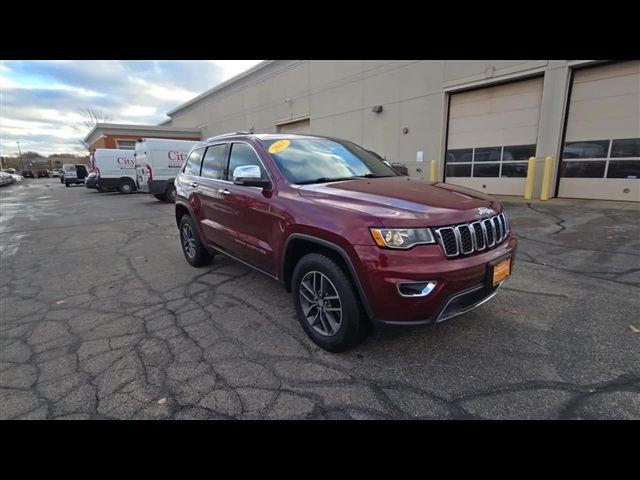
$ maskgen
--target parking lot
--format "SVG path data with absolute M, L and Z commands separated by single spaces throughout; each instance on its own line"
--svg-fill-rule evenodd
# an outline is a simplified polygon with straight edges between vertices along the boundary
M 374 333 L 360 347 L 343 354 L 326 353 L 309 340 L 297 322 L 289 294 L 277 282 L 219 255 L 210 266 L 197 270 L 186 263 L 180 248 L 172 206 L 145 195 L 102 194 L 82 187 L 65 188 L 57 179 L 28 179 L 0 189 L 1 261 L 0 418 L 283 419 L 482 419 L 640 419 L 640 210 L 637 206 L 600 202 L 508 203 L 508 214 L 520 243 L 513 276 L 494 299 L 469 313 L 431 327 L 392 333 Z

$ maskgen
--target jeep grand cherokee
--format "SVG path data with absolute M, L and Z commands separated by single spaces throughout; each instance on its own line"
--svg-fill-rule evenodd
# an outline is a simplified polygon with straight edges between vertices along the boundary
M 198 267 L 208 264 L 216 253 L 223 253 L 280 281 L 291 294 L 300 324 L 310 338 L 322 348 L 335 352 L 350 348 L 364 338 L 372 324 L 405 325 L 432 324 L 465 312 L 492 298 L 511 271 L 517 245 L 500 202 L 482 193 L 443 183 L 433 183 L 398 175 L 386 162 L 350 141 L 309 135 L 249 134 L 241 132 L 210 138 L 192 148 L 175 181 L 177 194 L 175 211 L 183 252 L 189 264 Z

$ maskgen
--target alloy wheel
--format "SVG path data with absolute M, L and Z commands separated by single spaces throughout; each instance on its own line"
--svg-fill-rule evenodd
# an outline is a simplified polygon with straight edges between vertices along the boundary
M 196 240 L 190 225 L 185 223 L 182 228 L 181 232 L 182 240 L 182 245 L 185 252 L 187 256 L 191 259 L 195 257 L 196 251 Z
M 299 295 L 302 308 L 305 317 L 311 327 L 318 333 L 324 336 L 332 336 L 336 334 L 340 328 L 342 321 L 342 307 L 340 297 L 336 288 L 329 278 L 319 271 L 310 271 L 303 277 L 299 287 Z

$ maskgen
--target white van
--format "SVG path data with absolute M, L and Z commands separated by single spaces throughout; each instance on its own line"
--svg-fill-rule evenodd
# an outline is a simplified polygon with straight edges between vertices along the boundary
M 134 150 L 110 149 L 96 149 L 91 158 L 92 168 L 97 174 L 96 188 L 101 192 L 107 191 L 118 190 L 122 193 L 131 193 L 136 190 L 135 165 Z
M 136 176 L 138 189 L 144 193 L 151 193 L 159 200 L 175 202 L 175 195 L 174 180 L 191 148 L 200 142 L 194 141 L 147 138 L 137 140 L 135 148 Z
M 63 173 L 63 177 L 61 181 L 68 187 L 72 184 L 84 184 L 88 173 L 86 166 L 82 164 L 64 164 L 62 169 Z

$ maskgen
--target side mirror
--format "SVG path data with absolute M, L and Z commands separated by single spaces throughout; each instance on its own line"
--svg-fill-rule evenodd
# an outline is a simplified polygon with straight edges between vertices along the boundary
M 233 183 L 237 185 L 256 187 L 266 187 L 270 186 L 270 181 L 262 178 L 260 167 L 256 165 L 248 165 L 244 166 L 236 167 L 233 172 Z

